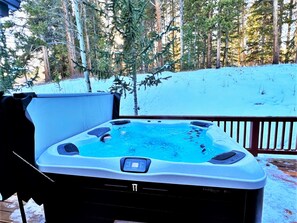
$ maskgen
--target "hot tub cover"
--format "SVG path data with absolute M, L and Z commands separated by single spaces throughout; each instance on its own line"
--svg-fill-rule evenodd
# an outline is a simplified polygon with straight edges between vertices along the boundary
M 29 93 L 20 93 L 12 95 L 6 95 L 2 92 L 0 92 L 0 166 L 0 181 L 1 179 L 0 190 L 2 201 L 8 198 L 16 192 L 22 197 L 22 200 L 27 201 L 32 198 L 40 205 L 46 197 L 48 189 L 54 187 L 54 181 L 36 167 L 35 159 L 36 155 L 36 150 L 35 146 L 36 142 L 35 134 L 36 128 L 36 123 L 33 123 L 27 108 L 34 98 L 43 97 L 45 95 L 38 95 L 33 92 Z M 111 117 L 116 118 L 119 116 L 120 94 L 111 94 L 114 98 L 111 111 L 112 111 Z M 46 97 L 63 98 L 63 95 L 46 95 Z M 80 94 L 76 94 L 66 95 L 66 97 L 74 97 L 85 95 L 82 93 Z M 34 108 L 39 110 L 38 112 L 42 113 L 42 106 Z M 86 97 L 94 93 L 89 94 L 85 94 Z
M 34 124 L 27 119 L 25 112 L 26 104 L 27 106 L 35 95 L 34 93 L 32 94 L 18 94 L 14 96 L 7 96 L 1 95 L 0 112 L 0 121 L 1 125 L 0 132 L 0 176 L 1 182 L 0 187 L 0 191 L 3 201 L 13 194 L 17 192 L 22 195 L 22 200 L 27 200 L 33 197 L 36 202 L 41 202 L 40 197 L 40 188 L 46 188 L 46 185 L 50 182 L 48 178 L 44 177 L 42 173 L 35 168 L 34 163 Z

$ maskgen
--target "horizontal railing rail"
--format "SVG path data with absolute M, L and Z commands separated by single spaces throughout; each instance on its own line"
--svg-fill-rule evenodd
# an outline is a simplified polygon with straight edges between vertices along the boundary
M 137 118 L 142 119 L 160 119 L 183 120 L 207 120 L 213 122 L 221 128 L 240 144 L 254 155 L 256 156 L 260 153 L 273 154 L 297 154 L 297 117 L 266 117 L 232 116 L 184 116 L 158 115 L 150 116 L 152 115 L 132 116 L 123 115 L 119 118 L 129 119 L 133 119 Z

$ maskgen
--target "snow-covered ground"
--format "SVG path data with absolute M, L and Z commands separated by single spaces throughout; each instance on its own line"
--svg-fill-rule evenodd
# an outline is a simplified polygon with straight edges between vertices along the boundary
M 244 67 L 200 70 L 191 72 L 182 72 L 176 73 L 164 72 L 162 76 L 172 76 L 170 79 L 163 82 L 157 87 L 150 87 L 145 90 L 142 86 L 138 92 L 139 100 L 139 115 L 222 115 L 226 116 L 230 115 L 235 116 L 297 116 L 297 64 L 283 64 L 281 65 L 271 65 L 255 67 Z M 297 169 L 297 156 L 258 155 L 257 159 L 267 174 L 267 181 L 264 192 L 263 223 L 297 223 L 297 178 L 289 176 L 280 170 L 274 165 L 268 162 L 270 158 L 280 158 L 293 159 L 296 163 Z M 59 85 L 55 83 L 44 85 L 33 86 L 32 88 L 24 88 L 23 91 L 33 91 L 37 93 L 63 93 L 86 92 L 86 87 L 83 79 L 74 79 L 72 80 L 62 81 Z M 43 209 L 31 200 L 25 206 L 28 218 L 33 215 L 39 217 L 40 223 L 44 222 Z M 121 115 L 133 115 L 133 98 L 131 94 L 126 97 L 121 99 Z M 91 80 L 93 91 L 108 91 L 113 80 L 99 81 Z M 21 222 L 20 217 L 20 212 L 17 210 L 10 215 L 13 222 Z M 13 203 L 17 203 L 16 197 L 11 197 Z M 145 75 L 139 75 L 140 80 Z
M 280 170 L 274 165 L 268 162 L 269 159 L 274 158 L 278 158 L 295 159 L 295 168 L 297 172 L 297 156 L 286 156 L 260 155 L 257 159 L 267 175 L 267 180 L 266 185 L 264 189 L 264 199 L 263 208 L 262 223 L 297 223 L 297 178 L 289 176 Z
M 244 67 L 232 68 L 228 67 L 219 69 L 207 69 L 189 72 L 181 72 L 175 73 L 167 72 L 163 72 L 162 77 L 172 76 L 171 78 L 162 82 L 159 86 L 149 87 L 145 90 L 142 86 L 138 92 L 139 102 L 139 115 L 144 115 L 148 114 L 153 115 L 213 115 L 272 116 L 297 116 L 297 64 L 283 64 L 281 65 L 272 65 L 253 67 Z M 71 79 L 73 80 L 62 81 L 59 85 L 55 83 L 44 85 L 35 86 L 31 88 L 24 88 L 23 91 L 34 91 L 38 93 L 63 93 L 86 92 L 86 87 L 84 79 Z M 133 114 L 133 98 L 132 94 L 127 94 L 127 97 L 121 99 L 121 115 Z M 112 83 L 113 79 L 109 79 L 105 81 L 97 81 L 91 78 L 92 88 L 93 92 L 100 91 L 108 91 Z M 146 75 L 138 75 L 139 82 Z

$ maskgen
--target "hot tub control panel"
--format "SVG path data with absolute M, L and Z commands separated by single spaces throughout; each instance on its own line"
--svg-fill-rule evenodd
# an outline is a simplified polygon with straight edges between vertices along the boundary
M 122 158 L 120 161 L 121 170 L 124 172 L 142 173 L 146 173 L 148 171 L 151 161 L 151 160 L 146 158 L 128 157 L 124 157 L 126 158 Z

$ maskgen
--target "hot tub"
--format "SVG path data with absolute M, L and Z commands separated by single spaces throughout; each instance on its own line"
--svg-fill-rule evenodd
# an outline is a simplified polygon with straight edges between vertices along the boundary
M 37 168 L 58 183 L 56 188 L 51 191 L 48 201 L 44 204 L 47 222 L 57 222 L 57 216 L 64 222 L 112 222 L 117 219 L 147 222 L 195 222 L 246 223 L 261 222 L 263 191 L 265 185 L 266 175 L 252 155 L 233 140 L 217 126 L 210 122 L 199 120 L 173 120 L 115 119 L 103 123 L 52 145 L 48 148 L 36 159 Z

